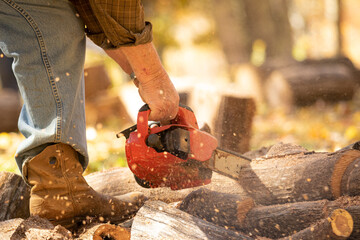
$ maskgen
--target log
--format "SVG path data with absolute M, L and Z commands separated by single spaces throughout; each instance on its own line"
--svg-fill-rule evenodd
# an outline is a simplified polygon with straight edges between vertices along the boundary
M 130 240 L 130 231 L 126 229 L 119 226 L 109 224 L 97 223 L 95 224 L 89 225 L 83 230 L 84 232 L 79 236 L 78 240 L 99 240 L 103 239 L 120 240 Z
M 135 191 L 138 192 L 142 192 L 145 196 L 151 200 L 160 200 L 168 203 L 173 202 L 180 201 L 185 198 L 188 194 L 197 189 L 202 188 L 200 187 L 174 191 L 169 188 L 162 188 L 146 189 L 137 184 L 131 171 L 127 168 L 115 168 L 107 170 L 93 173 L 84 177 L 90 186 L 100 193 L 112 196 L 120 195 Z M 237 181 L 221 175 L 214 172 L 212 178 L 212 182 L 204 187 L 204 188 L 221 192 L 237 194 L 244 197 L 247 196 L 243 189 L 238 185 Z
M 249 167 L 243 168 L 239 181 L 232 180 L 226 177 L 214 173 L 211 184 L 204 186 L 208 189 L 218 191 L 224 193 L 235 193 L 244 198 L 249 197 L 253 198 L 256 203 L 266 205 L 304 201 L 312 201 L 324 199 L 332 200 L 344 195 L 358 195 L 360 186 L 359 180 L 356 176 L 360 176 L 360 162 L 360 151 L 355 149 L 346 149 L 332 153 L 321 153 L 310 152 L 300 146 L 279 143 L 266 150 L 266 155 L 253 159 Z M 172 191 L 168 188 L 148 189 L 144 189 L 137 185 L 130 170 L 126 168 L 119 168 L 91 174 L 85 177 L 91 186 L 96 190 L 102 193 L 114 196 L 134 191 L 138 191 L 142 192 L 151 199 L 169 202 L 180 201 L 193 190 L 201 188 L 185 189 L 178 191 Z
M 345 210 L 341 209 L 337 209 L 331 213 L 330 217 L 322 220 L 311 226 L 301 231 L 296 233 L 289 237 L 283 238 L 280 240 L 301 240 L 305 239 L 310 240 L 326 239 L 339 240 L 344 240 L 348 238 L 352 232 L 353 224 L 353 220 L 350 214 Z
M 133 121 L 126 109 L 120 97 L 111 93 L 108 91 L 97 92 L 99 95 L 92 98 L 86 101 L 85 107 L 86 113 L 86 121 L 88 125 L 95 125 L 99 123 L 103 124 L 107 122 L 107 121 L 116 120 L 120 126 L 129 126 L 133 125 Z M 98 110 L 101 109 L 101 111 Z
M 206 190 L 208 189 L 200 189 L 188 195 L 180 204 L 179 209 L 197 217 L 221 226 L 239 230 L 250 235 L 256 235 L 271 238 L 279 238 L 291 235 L 295 232 L 298 232 L 310 227 L 316 223 L 329 217 L 329 213 L 343 209 L 349 213 L 354 221 L 353 228 L 352 238 L 360 237 L 359 231 L 360 227 L 359 223 L 360 219 L 359 211 L 360 207 L 360 197 L 343 197 L 331 202 L 327 200 L 283 204 L 279 205 L 263 206 L 254 206 L 251 199 L 243 199 L 235 194 L 227 194 Z M 348 223 L 347 224 L 352 227 L 352 224 Z
M 218 146 L 221 148 L 241 153 L 244 153 L 250 150 L 250 144 L 252 124 L 253 118 L 255 113 L 256 107 L 254 99 L 250 98 L 242 98 L 231 96 L 223 96 L 221 100 L 217 115 L 217 117 L 213 120 L 215 121 L 214 126 L 214 136 L 219 140 Z
M 221 84 L 214 86 L 207 86 L 199 85 L 192 90 L 188 106 L 192 108 L 199 123 L 203 122 L 208 123 L 214 136 L 218 139 L 220 147 L 226 149 L 242 153 L 249 151 L 252 125 L 252 121 L 254 116 L 256 107 L 255 100 L 245 93 L 241 93 L 241 89 L 238 89 L 236 86 L 228 84 Z
M 360 203 L 358 203 L 358 205 L 349 206 L 345 208 L 352 216 L 354 221 L 354 225 L 352 234 L 350 235 L 349 239 L 354 240 L 360 239 Z
M 163 239 L 183 239 L 181 240 L 212 239 L 252 239 L 244 234 L 221 227 L 220 227 L 208 222 L 190 215 L 175 208 L 170 207 L 165 203 L 158 201 L 148 201 L 138 212 L 134 219 L 131 231 L 131 240 L 141 240 L 145 239 L 149 240 L 154 239 L 154 240 Z
M 29 207 L 30 189 L 23 180 L 22 177 L 14 173 L 6 172 L 0 172 L 0 204 L 1 208 L 0 215 L 0 221 L 2 221 L 14 218 L 25 218 L 29 217 Z
M 253 159 L 248 167 L 244 167 L 241 172 L 238 183 L 255 202 L 261 204 L 266 205 L 304 201 L 312 201 L 324 199 L 332 200 L 344 195 L 356 196 L 360 194 L 360 167 L 360 151 L 355 149 L 351 149 L 339 151 L 333 153 L 319 152 L 310 152 L 299 146 L 279 143 L 270 148 L 265 156 L 259 158 Z
M 96 65 L 88 67 L 84 69 L 85 89 L 85 96 L 87 101 L 90 100 L 95 97 L 100 96 L 103 91 L 108 90 L 111 84 L 111 81 L 108 75 L 104 65 L 100 64 L 101 65 Z
M 227 228 L 232 228 L 236 229 L 243 225 L 247 214 L 250 210 L 254 208 L 255 204 L 252 198 L 248 198 L 242 199 L 239 195 L 235 194 L 220 193 L 203 188 L 201 188 L 189 194 L 180 204 L 179 209 L 190 214 L 198 217 L 202 219 Z
M 359 223 L 360 219 L 360 201 L 359 197 L 343 197 L 333 201 L 324 200 L 309 202 L 304 202 L 267 206 L 256 207 L 249 211 L 244 221 L 244 225 L 238 228 L 247 233 L 246 229 L 255 234 L 272 238 L 277 238 L 291 235 L 292 233 L 297 232 L 310 227 L 314 224 L 332 216 L 329 213 L 342 209 L 351 215 L 353 223 L 346 223 L 345 225 L 352 228 L 350 239 L 359 239 L 360 235 L 360 227 Z M 348 230 L 344 229 L 341 231 L 345 232 Z M 346 219 L 351 219 L 347 215 Z
M 14 132 L 18 131 L 17 122 L 18 124 L 18 119 L 21 109 L 21 103 L 19 94 L 17 91 L 6 89 L 7 90 L 3 89 L 4 90 L 0 90 L 0 113 L 1 111 L 0 118 L 0 132 Z
M 50 240 L 69 240 L 73 239 L 71 232 L 59 225 L 55 227 L 47 220 L 41 218 L 37 216 L 32 216 L 25 220 L 18 218 L 0 222 L 0 239 L 15 239 L 13 240 L 22 239 Z
M 295 64 L 274 70 L 266 80 L 265 85 L 265 94 L 269 104 L 273 107 L 283 107 L 290 110 L 293 106 L 301 106 L 313 104 L 320 99 L 330 102 L 347 101 L 352 99 L 357 88 L 358 84 L 354 66 L 345 59 L 325 59 L 323 60 L 313 60 Z

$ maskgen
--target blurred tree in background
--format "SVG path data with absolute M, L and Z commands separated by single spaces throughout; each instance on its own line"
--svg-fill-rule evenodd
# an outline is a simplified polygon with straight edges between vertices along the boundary
M 243 0 L 236 0 L 218 1 L 214 0 L 194 1 L 185 0 L 177 1 L 155 0 L 144 0 L 146 16 L 154 25 L 154 40 L 161 54 L 166 47 L 183 45 L 183 41 L 189 41 L 188 36 L 178 37 L 179 26 L 183 24 L 184 16 L 188 16 L 193 22 L 188 28 L 194 28 L 188 32 L 195 35 L 192 40 L 197 43 L 218 43 L 225 55 L 227 62 L 231 65 L 250 61 L 260 66 L 267 59 L 290 59 L 303 60 L 307 58 L 317 58 L 332 57 L 344 54 L 352 58 L 356 55 L 349 52 L 360 49 L 353 39 L 359 36 L 360 19 L 356 13 L 360 8 L 360 3 L 355 0 L 321 0 L 317 1 L 305 0 L 265 0 L 261 1 Z M 208 23 L 197 26 L 197 17 L 201 16 Z M 357 65 L 360 61 L 356 56 Z

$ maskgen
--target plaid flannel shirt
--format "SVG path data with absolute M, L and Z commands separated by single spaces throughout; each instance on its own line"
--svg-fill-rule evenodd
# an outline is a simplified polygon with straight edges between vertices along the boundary
M 152 26 L 150 22 L 145 22 L 143 8 L 141 0 L 71 0 L 80 16 L 85 24 L 85 30 L 88 37 L 96 44 L 104 49 L 115 48 L 122 46 L 132 46 L 147 43 L 152 41 Z

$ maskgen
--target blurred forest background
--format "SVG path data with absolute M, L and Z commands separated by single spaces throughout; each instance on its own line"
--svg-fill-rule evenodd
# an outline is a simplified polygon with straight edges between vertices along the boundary
M 259 1 L 247 0 L 228 0 L 224 1 L 206 0 L 199 1 L 181 0 L 174 1 L 160 0 L 143 0 L 145 11 L 145 18 L 153 24 L 154 43 L 165 67 L 182 97 L 182 101 L 188 104 L 194 111 L 200 123 L 208 122 L 219 138 L 230 134 L 240 152 L 268 146 L 281 141 L 299 144 L 313 151 L 334 151 L 360 139 L 360 33 L 360 1 L 352 0 L 263 0 Z M 136 114 L 142 103 L 137 94 L 137 90 L 130 80 L 114 62 L 89 41 L 87 52 L 85 75 L 86 85 L 87 133 L 90 158 L 89 172 L 105 169 L 116 166 L 125 166 L 124 145 L 125 139 L 116 139 L 115 134 L 135 123 Z M 18 172 L 14 159 L 15 150 L 22 137 L 16 130 L 16 120 L 12 119 L 1 119 L 0 123 L 10 122 L 13 126 L 0 129 L 0 170 L 13 171 Z M 4 102 L 22 102 L 18 98 L 7 91 L 3 84 L 0 107 L 16 109 L 12 115 L 17 117 L 18 107 L 10 107 Z M 251 100 L 254 104 L 243 104 L 240 99 Z M 225 116 L 224 112 L 231 112 L 231 116 Z M 1 55 L 0 63 L 5 56 Z M 223 119 L 231 119 L 229 123 Z M 223 121 L 220 127 L 218 121 Z M 9 118 L 10 114 L 3 114 Z

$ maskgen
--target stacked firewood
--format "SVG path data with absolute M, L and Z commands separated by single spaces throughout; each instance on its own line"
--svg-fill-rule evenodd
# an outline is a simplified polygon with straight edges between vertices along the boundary
M 233 180 L 214 173 L 211 184 L 197 188 L 172 191 L 166 188 L 144 189 L 137 185 L 130 171 L 126 168 L 118 168 L 86 175 L 86 179 L 93 188 L 102 193 L 114 196 L 133 191 L 143 192 L 149 199 L 133 218 L 122 224 L 98 223 L 86 223 L 74 232 L 70 232 L 60 226 L 53 226 L 46 220 L 33 216 L 28 218 L 28 206 L 29 190 L 17 174 L 2 172 L 0 176 L 0 239 L 186 239 L 327 239 L 360 239 L 360 143 L 356 143 L 335 152 L 311 152 L 299 146 L 279 143 L 273 146 L 244 154 L 253 159 L 249 167 L 243 169 L 240 180 Z

